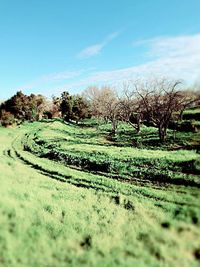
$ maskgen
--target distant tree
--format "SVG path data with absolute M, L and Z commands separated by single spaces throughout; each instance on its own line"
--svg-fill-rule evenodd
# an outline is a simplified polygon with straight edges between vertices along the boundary
M 41 119 L 45 110 L 46 106 L 46 102 L 47 102 L 44 96 L 40 95 L 36 95 L 32 94 L 29 96 L 28 97 L 26 113 L 26 119 L 29 120 L 33 120 L 33 121 Z
M 96 111 L 99 117 L 101 117 L 106 121 L 110 121 L 112 124 L 112 134 L 115 135 L 117 129 L 120 116 L 119 102 L 116 91 L 112 87 L 108 86 L 104 86 L 100 89 L 98 97 L 96 101 Z
M 83 98 L 87 100 L 90 106 L 91 111 L 92 115 L 96 117 L 100 117 L 101 116 L 99 106 L 99 100 L 101 93 L 101 89 L 96 86 L 89 86 L 88 88 L 84 90 L 82 94 Z
M 60 108 L 61 99 L 60 97 L 52 96 L 51 100 L 47 100 L 45 101 L 45 105 L 43 115 L 44 113 L 44 118 L 50 119 L 58 117 L 61 117 L 61 113 Z
M 143 107 L 142 102 L 138 97 L 138 96 L 134 90 L 133 89 L 132 82 L 127 82 L 123 83 L 123 88 L 122 92 L 123 92 L 122 96 L 120 98 L 120 119 L 126 122 L 134 128 L 137 132 L 138 133 L 140 133 L 141 125 L 143 117 Z
M 18 121 L 31 120 L 37 120 L 41 118 L 45 108 L 46 99 L 41 95 L 36 95 L 32 94 L 28 96 L 19 91 L 13 96 L 9 99 L 0 105 L 0 110 L 4 110 L 7 112 L 11 113 Z
M 69 121 L 72 117 L 73 100 L 72 94 L 71 96 L 69 93 L 70 92 L 63 92 L 61 95 L 60 109 L 62 114 L 62 117 L 67 121 Z
M 9 126 L 13 125 L 15 122 L 15 120 L 14 115 L 9 112 L 8 112 L 3 109 L 1 110 L 0 111 L 0 121 L 1 125 L 6 127 Z
M 52 117 L 60 117 L 61 113 L 61 106 L 60 108 L 61 102 L 61 98 L 59 97 L 52 96 L 52 104 L 51 109 Z
M 88 100 L 91 106 L 92 115 L 96 117 L 96 118 L 100 118 L 104 120 L 106 122 L 110 121 L 112 125 L 112 134 L 115 135 L 118 125 L 118 123 L 120 119 L 120 102 L 117 95 L 116 90 L 110 86 L 102 86 L 101 88 L 94 86 L 89 86 L 83 93 L 84 97 Z
M 73 96 L 73 100 L 72 113 L 72 119 L 76 121 L 77 125 L 79 121 L 85 118 L 91 117 L 91 112 L 89 107 L 89 103 L 83 97 L 76 95 L 78 96 Z
M 6 101 L 2 104 L 2 108 L 14 115 L 15 118 L 22 121 L 26 119 L 26 116 L 29 110 L 29 105 L 28 97 L 25 95 L 20 91 L 19 91 L 12 97 Z
M 188 108 L 192 108 L 198 106 L 200 106 L 200 91 L 195 91 L 191 89 L 182 91 L 180 93 L 179 99 L 180 98 L 179 104 L 180 108 L 179 118 L 178 119 L 182 120 L 184 110 Z
M 154 126 L 158 128 L 159 136 L 161 142 L 165 141 L 167 134 L 167 130 L 170 122 L 175 112 L 180 112 L 181 97 L 181 93 L 180 89 L 181 81 L 177 80 L 169 80 L 165 78 L 158 79 L 153 79 L 152 81 L 142 82 L 135 84 L 135 89 L 140 98 L 143 105 L 143 113 L 147 120 L 151 122 Z

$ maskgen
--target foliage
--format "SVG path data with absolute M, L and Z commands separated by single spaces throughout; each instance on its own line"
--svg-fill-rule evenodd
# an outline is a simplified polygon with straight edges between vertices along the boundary
M 45 104 L 45 98 L 41 95 L 36 95 L 32 94 L 28 96 L 19 91 L 12 97 L 6 101 L 1 104 L 0 109 L 0 110 L 4 110 L 9 113 L 13 115 L 12 116 L 19 121 L 30 120 L 34 121 L 40 119 L 43 113 Z
M 78 96 L 74 96 L 73 99 L 72 116 L 71 118 L 76 121 L 77 124 L 80 120 L 82 120 L 86 118 L 90 118 L 91 116 L 91 114 L 88 103 L 87 102 L 83 97 L 76 95 Z
M 62 117 L 68 122 L 71 120 L 75 120 L 77 124 L 82 119 L 91 117 L 91 116 L 88 103 L 87 102 L 84 98 L 78 95 L 71 95 L 67 92 L 63 92 L 61 96 L 60 105 L 60 109 L 62 113 Z
M 1 109 L 0 112 L 0 117 L 1 125 L 6 127 L 9 126 L 13 125 L 15 121 L 14 115 L 9 112 L 8 112 L 3 109 Z
M 62 113 L 62 117 L 67 121 L 69 121 L 70 120 L 72 116 L 73 100 L 72 96 L 67 92 L 63 92 L 61 96 L 61 98 L 60 109 Z

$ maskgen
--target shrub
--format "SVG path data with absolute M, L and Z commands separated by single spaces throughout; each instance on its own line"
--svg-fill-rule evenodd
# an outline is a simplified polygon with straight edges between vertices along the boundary
M 16 122 L 15 121 L 14 115 L 9 112 L 4 111 L 6 110 L 1 110 L 0 119 L 2 127 L 3 126 L 7 127 L 12 125 Z

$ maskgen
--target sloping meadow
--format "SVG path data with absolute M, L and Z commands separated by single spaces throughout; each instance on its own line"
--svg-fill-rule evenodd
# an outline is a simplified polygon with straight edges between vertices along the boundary
M 157 183 L 164 183 L 181 184 L 200 187 L 199 173 L 200 174 L 199 154 L 192 150 L 184 150 L 172 151 L 153 149 L 142 149 L 131 147 L 116 146 L 113 142 L 108 140 L 105 133 L 95 128 L 81 128 L 75 125 L 67 125 L 60 122 L 54 122 L 45 127 L 41 127 L 26 135 L 24 142 L 25 150 L 30 151 L 38 156 L 50 159 L 81 170 L 95 173 L 130 182 L 137 180 L 141 181 L 146 180 Z
M 176 151 L 140 149 L 132 147 L 116 146 L 114 142 L 107 138 L 108 132 L 94 127 L 81 127 L 56 121 L 28 123 L 14 129 L 1 129 L 0 141 L 1 139 L 0 212 L 0 265 L 4 267 L 36 266 L 40 267 L 89 266 L 128 266 L 199 266 L 200 249 L 199 245 L 200 237 L 199 229 L 200 225 L 200 204 L 198 165 L 198 154 L 194 151 Z

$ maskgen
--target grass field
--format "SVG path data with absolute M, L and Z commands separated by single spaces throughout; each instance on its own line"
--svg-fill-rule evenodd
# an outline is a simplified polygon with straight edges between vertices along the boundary
M 195 148 L 199 145 L 200 133 L 177 133 L 177 139 L 172 145 L 166 144 L 161 147 L 155 146 L 156 130 L 151 127 L 143 127 L 141 137 L 137 136 L 132 128 L 122 124 L 119 129 L 119 133 L 114 139 L 109 137 L 110 125 L 103 125 L 98 126 L 90 120 L 81 126 L 66 124 L 61 121 L 54 120 L 31 123 L 26 123 L 17 128 L 8 129 L 0 128 L 1 155 L 0 164 L 0 266 L 60 267 L 73 266 L 173 266 L 200 266 L 200 156 Z M 137 147 L 131 147 L 133 137 L 137 142 Z M 173 133 L 169 132 L 169 141 Z

